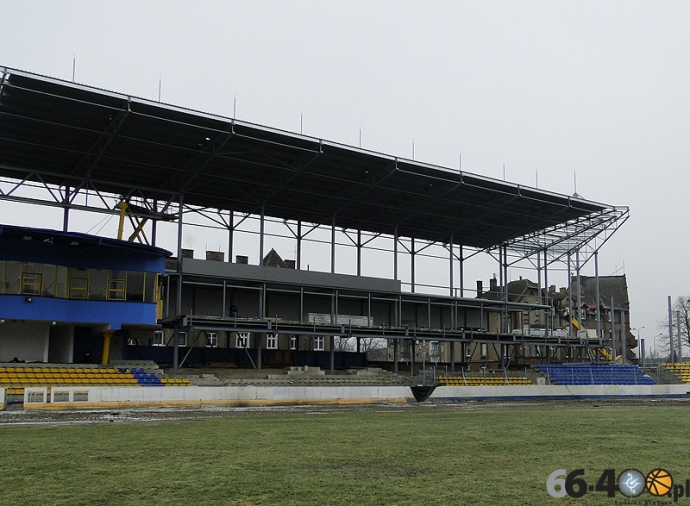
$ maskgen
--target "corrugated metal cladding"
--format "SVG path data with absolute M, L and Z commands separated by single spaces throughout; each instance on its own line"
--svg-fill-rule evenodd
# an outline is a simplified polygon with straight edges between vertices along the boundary
M 3 69 L 0 93 L 0 177 L 35 180 L 62 186 L 83 187 L 86 183 L 101 191 L 127 195 L 135 190 L 145 197 L 165 201 L 183 196 L 185 204 L 259 214 L 262 208 L 266 216 L 330 225 L 373 232 L 397 235 L 435 241 L 485 248 L 568 221 L 607 210 L 609 206 L 368 151 L 310 137 L 140 99 L 15 70 Z

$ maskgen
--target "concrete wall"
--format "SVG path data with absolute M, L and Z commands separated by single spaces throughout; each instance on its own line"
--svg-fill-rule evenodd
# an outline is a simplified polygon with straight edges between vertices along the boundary
M 159 387 L 105 388 L 53 387 L 49 395 L 46 388 L 25 388 L 24 409 L 86 409 L 109 408 L 236 406 L 294 404 L 356 404 L 378 402 L 414 402 L 410 388 L 403 386 L 298 386 L 291 387 L 274 386 L 236 386 L 232 387 Z M 663 398 L 685 398 L 690 396 L 690 385 L 662 385 L 640 386 L 604 385 L 586 386 L 546 386 L 467 387 L 437 387 L 427 402 L 458 402 L 486 400 L 616 399 Z M 0 402 L 5 397 L 4 389 L 0 389 Z
M 103 388 L 53 387 L 49 395 L 46 388 L 25 388 L 24 409 L 79 409 L 117 407 L 169 407 L 238 406 L 284 404 L 356 404 L 376 402 L 407 402 L 412 396 L 409 388 L 402 386 L 332 386 L 260 387 L 250 386 L 236 387 L 163 387 Z
M 474 386 L 470 387 L 450 386 L 437 387 L 429 398 L 429 402 L 454 402 L 470 400 L 521 400 L 528 399 L 532 400 L 563 399 L 600 399 L 656 397 L 660 398 L 673 397 L 690 397 L 690 385 L 595 385 L 579 386 L 557 385 L 507 386 Z
M 48 362 L 50 323 L 46 322 L 16 321 L 6 320 L 0 326 L 0 362 L 9 362 L 15 357 L 20 360 Z
M 399 293 L 402 287 L 400 281 L 388 279 L 310 271 L 221 262 L 208 262 L 203 260 L 189 259 L 184 258 L 182 264 L 182 270 L 184 274 L 195 274 L 219 278 L 274 282 L 285 284 L 337 288 Z

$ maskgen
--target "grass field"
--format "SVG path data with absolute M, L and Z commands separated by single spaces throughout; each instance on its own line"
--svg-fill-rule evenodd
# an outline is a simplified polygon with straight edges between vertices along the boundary
M 555 469 L 584 469 L 587 484 L 595 484 L 604 469 L 614 468 L 617 475 L 626 468 L 637 468 L 645 474 L 658 466 L 669 470 L 678 484 L 690 478 L 690 466 L 686 456 L 689 407 L 683 403 L 633 406 L 573 403 L 524 406 L 487 405 L 475 410 L 418 405 L 348 412 L 319 409 L 289 413 L 250 414 L 180 421 L 107 423 L 0 428 L 0 505 L 147 505 L 151 504 L 268 505 L 435 505 L 644 504 L 656 499 L 646 493 L 634 499 L 594 491 L 581 498 L 552 499 L 546 492 L 546 479 Z M 662 498 L 663 504 L 674 504 L 671 498 Z M 690 504 L 690 497 L 678 501 Z

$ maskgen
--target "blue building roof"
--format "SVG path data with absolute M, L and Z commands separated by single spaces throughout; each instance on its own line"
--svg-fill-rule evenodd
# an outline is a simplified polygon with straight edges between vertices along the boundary
M 143 244 L 73 232 L 69 232 L 4 225 L 0 225 L 0 260 L 8 260 L 52 264 L 77 268 L 102 268 L 164 273 L 165 269 L 165 259 L 172 253 L 164 249 Z

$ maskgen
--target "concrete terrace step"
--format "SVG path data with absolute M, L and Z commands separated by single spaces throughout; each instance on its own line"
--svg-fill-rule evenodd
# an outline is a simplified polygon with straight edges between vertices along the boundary
M 398 386 L 403 385 L 407 386 L 411 383 L 408 378 L 396 376 L 386 377 L 362 377 L 342 375 L 307 377 L 293 377 L 286 375 L 269 375 L 269 377 L 264 379 L 252 378 L 234 378 L 225 380 L 225 384 L 230 385 L 262 385 L 285 386 L 333 385 L 359 385 L 382 386 L 393 385 Z

